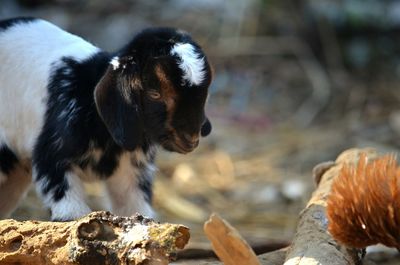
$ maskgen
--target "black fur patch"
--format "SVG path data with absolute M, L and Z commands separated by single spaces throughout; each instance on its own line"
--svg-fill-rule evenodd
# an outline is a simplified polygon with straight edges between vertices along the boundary
M 95 106 L 93 96 L 93 90 L 108 65 L 109 58 L 108 54 L 103 53 L 99 53 L 83 62 L 79 62 L 70 58 L 63 58 L 61 61 L 54 64 L 55 69 L 52 75 L 48 88 L 49 97 L 47 107 L 45 122 L 34 149 L 33 160 L 34 165 L 37 171 L 37 180 L 47 179 L 42 183 L 46 183 L 42 190 L 45 194 L 51 191 L 55 201 L 61 200 L 69 187 L 64 174 L 70 169 L 73 164 L 81 164 L 90 147 L 89 143 L 93 142 L 95 147 L 105 150 L 107 146 L 112 145 L 112 141 L 107 130 L 98 116 Z M 114 170 L 107 167 L 104 174 L 109 174 Z
M 143 174 L 139 176 L 139 180 L 138 183 L 140 190 L 142 190 L 144 194 L 145 198 L 146 201 L 150 204 L 151 204 L 153 195 L 152 188 L 153 180 L 152 182 L 153 177 L 148 175 L 147 173 L 141 173 Z
M 141 105 L 140 92 L 141 88 L 139 75 L 134 64 L 124 65 L 120 67 L 109 66 L 103 77 L 97 85 L 94 93 L 97 107 L 99 113 L 112 136 L 115 142 L 126 150 L 132 151 L 141 146 L 143 139 L 143 117 L 140 105 Z
M 89 167 L 102 178 L 106 178 L 113 174 L 118 165 L 120 155 L 123 149 L 115 143 L 97 112 L 93 95 L 94 88 L 107 68 L 111 58 L 109 54 L 100 52 L 82 63 L 67 57 L 54 64 L 54 69 L 48 88 L 49 96 L 44 126 L 40 134 L 34 150 L 33 161 L 37 174 L 37 181 L 45 179 L 42 191 L 45 195 L 51 191 L 54 201 L 62 199 L 69 187 L 64 175 L 74 164 L 84 169 Z M 95 161 L 90 152 L 99 149 L 102 153 L 99 161 Z M 147 144 L 143 144 L 142 150 L 148 149 Z
M 101 177 L 106 178 L 110 176 L 114 172 L 118 165 L 118 159 L 122 151 L 120 147 L 116 145 L 114 145 L 109 148 L 105 150 L 104 154 L 102 155 L 100 159 L 97 163 L 93 165 L 93 170 L 98 173 Z
M 4 173 L 5 174 L 9 174 L 14 168 L 19 161 L 16 155 L 5 145 L 4 145 L 0 147 L 0 171 Z
M 2 20 L 0 20 L 0 32 L 6 30 L 11 27 L 17 24 L 22 24 L 32 22 L 38 19 L 31 17 L 16 17 L 18 18 L 13 18 Z
M 122 153 L 122 149 L 118 146 L 114 144 L 106 147 L 103 152 L 98 161 L 97 161 L 90 155 L 82 160 L 77 162 L 77 165 L 83 170 L 89 167 L 95 172 L 102 178 L 106 178 L 112 175 L 118 165 L 118 159 L 121 153 Z

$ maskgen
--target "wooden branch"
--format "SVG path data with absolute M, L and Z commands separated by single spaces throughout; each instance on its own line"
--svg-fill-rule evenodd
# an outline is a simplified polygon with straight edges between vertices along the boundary
M 207 236 L 211 242 L 213 246 L 213 248 L 217 255 L 224 264 L 229 265 L 239 265 L 243 264 L 252 265 L 261 265 L 257 257 L 254 252 L 248 244 L 240 235 L 235 228 L 234 228 L 226 221 L 221 218 L 217 215 L 213 214 L 208 221 L 204 224 L 204 230 Z
M 198 263 L 201 265 L 219 265 L 223 264 L 230 265 L 240 265 L 244 264 L 248 265 L 255 264 L 282 265 L 286 255 L 287 248 L 284 248 L 264 254 L 256 256 L 248 244 L 240 235 L 237 230 L 233 227 L 225 220 L 218 216 L 213 214 L 204 226 L 205 233 L 212 243 L 214 250 L 222 262 L 217 261 L 213 261 Z
M 130 217 L 119 217 L 106 212 L 95 212 L 76 221 L 66 222 L 51 222 L 29 221 L 20 222 L 12 219 L 0 221 L 0 264 L 53 265 L 73 265 L 132 264 L 141 264 L 164 265 L 168 264 L 174 252 L 184 247 L 189 239 L 189 229 L 183 226 L 165 223 L 159 224 L 150 219 L 137 215 Z
M 356 164 L 361 154 L 365 153 L 369 158 L 373 159 L 377 157 L 377 153 L 371 149 L 351 149 L 342 153 L 337 159 L 334 164 L 322 164 L 328 168 L 319 168 L 313 172 L 317 174 L 322 174 L 322 176 L 314 176 L 314 180 L 319 181 L 318 185 L 306 207 L 301 213 L 295 236 L 286 258 L 285 265 L 318 265 L 360 264 L 364 254 L 362 249 L 347 248 L 338 244 L 327 231 L 328 223 L 326 212 L 327 198 L 330 192 L 332 182 L 339 174 L 340 170 L 344 164 Z

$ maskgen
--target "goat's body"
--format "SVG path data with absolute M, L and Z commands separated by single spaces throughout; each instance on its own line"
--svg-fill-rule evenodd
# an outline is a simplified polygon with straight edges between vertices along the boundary
M 53 220 L 69 220 L 78 218 L 92 211 L 86 203 L 82 180 L 103 180 L 109 199 L 109 209 L 120 215 L 130 215 L 136 212 L 152 216 L 151 202 L 155 147 L 160 145 L 168 151 L 187 153 L 195 149 L 199 142 L 199 137 L 209 135 L 212 126 L 203 112 L 211 79 L 211 70 L 206 57 L 199 46 L 185 32 L 170 28 L 149 28 L 137 34 L 129 43 L 113 54 L 105 52 L 79 37 L 71 34 L 43 20 L 31 18 L 18 18 L 0 22 L 0 218 L 9 215 L 28 188 L 33 176 L 37 191 L 46 206 L 51 209 Z
M 97 114 L 93 98 L 93 89 L 108 65 L 109 55 L 101 52 L 98 48 L 78 37 L 62 30 L 54 25 L 40 19 L 21 19 L 13 21 L 0 22 L 0 170 L 0 197 L 0 216 L 7 216 L 15 207 L 29 185 L 32 171 L 37 184 L 37 190 L 48 207 L 52 209 L 53 219 L 73 219 L 91 211 L 85 203 L 81 181 L 94 178 L 106 180 L 113 186 L 108 188 L 112 209 L 118 214 L 128 215 L 140 210 L 145 214 L 151 214 L 149 202 L 152 172 L 153 148 L 149 147 L 145 150 L 140 148 L 132 152 L 124 151 L 113 142 Z M 97 68 L 90 69 L 95 60 Z

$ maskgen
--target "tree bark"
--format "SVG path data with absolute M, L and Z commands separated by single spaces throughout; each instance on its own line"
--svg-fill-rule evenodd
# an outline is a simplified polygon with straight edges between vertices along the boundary
M 0 264 L 37 265 L 73 265 L 140 264 L 164 265 L 168 264 L 175 251 L 184 247 L 189 239 L 189 229 L 183 226 L 165 223 L 159 224 L 152 220 L 139 215 L 131 217 L 119 217 L 106 212 L 94 212 L 76 221 L 66 222 L 51 222 L 29 221 L 20 222 L 12 219 L 0 221 Z

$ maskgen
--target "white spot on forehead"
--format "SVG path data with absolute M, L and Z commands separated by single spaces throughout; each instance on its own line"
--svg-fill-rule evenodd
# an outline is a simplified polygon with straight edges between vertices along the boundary
M 198 85 L 204 80 L 205 76 L 205 62 L 203 57 L 197 52 L 196 52 L 195 48 L 192 44 L 186 43 L 177 43 L 171 51 L 171 55 L 176 55 L 182 60 L 179 64 L 180 69 L 182 70 L 184 74 L 183 79 L 191 84 Z
M 119 58 L 120 57 L 117 56 L 113 57 L 111 61 L 110 60 L 110 64 L 113 66 L 113 70 L 117 70 L 118 69 L 120 65 Z

